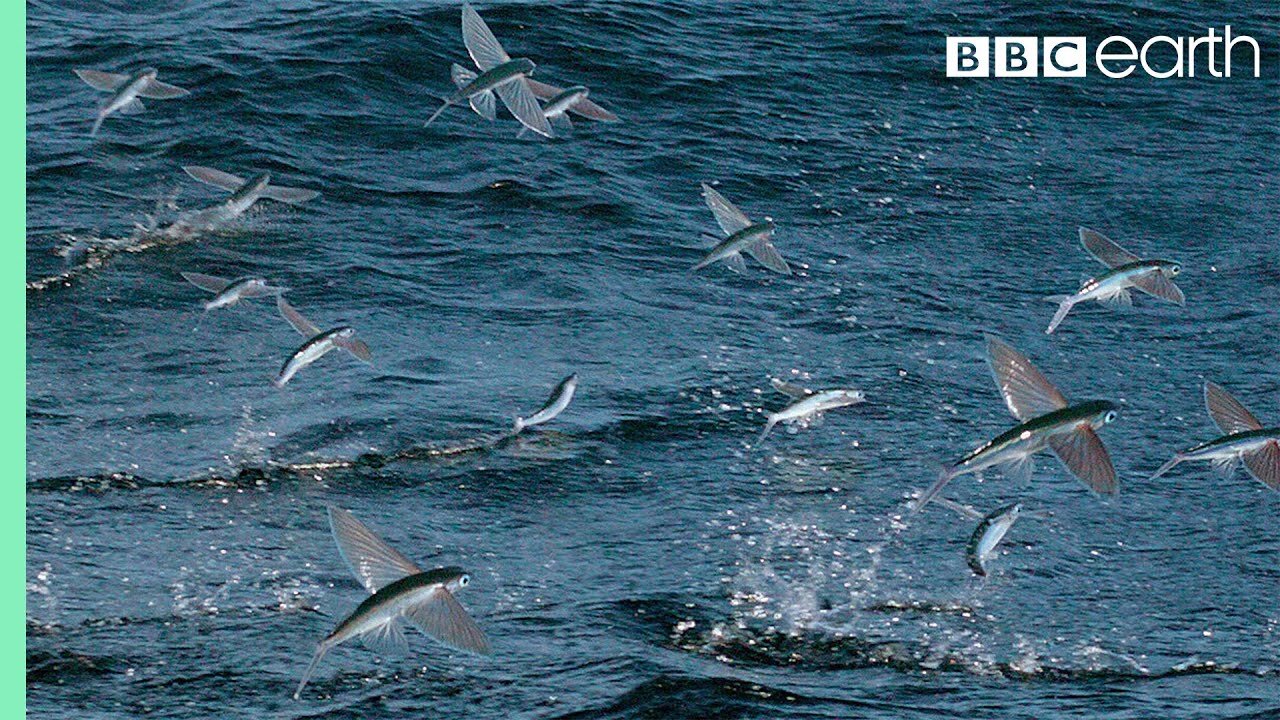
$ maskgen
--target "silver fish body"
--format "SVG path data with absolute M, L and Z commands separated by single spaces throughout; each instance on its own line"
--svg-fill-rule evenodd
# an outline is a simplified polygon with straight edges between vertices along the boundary
M 339 346 L 340 341 L 353 339 L 355 335 L 355 329 L 345 326 L 341 326 L 321 333 L 307 340 L 286 360 L 279 373 L 272 383 L 279 387 L 283 387 L 297 372 L 318 360 Z
M 738 257 L 743 251 L 761 241 L 768 241 L 776 228 L 770 220 L 759 223 L 755 223 L 730 235 L 711 249 L 703 259 L 693 266 L 693 270 L 699 270 L 719 261 Z
M 90 135 L 96 135 L 106 117 L 117 112 L 124 114 L 137 114 L 145 110 L 139 98 L 168 99 L 190 94 L 187 90 L 157 80 L 158 71 L 153 68 L 146 68 L 132 75 L 127 75 L 88 69 L 75 69 L 75 73 L 87 84 L 98 90 L 112 93 L 100 106 Z
M 218 293 L 210 300 L 203 304 L 206 311 L 232 306 L 244 299 L 273 293 L 280 290 L 279 288 L 271 288 L 263 278 L 242 277 L 234 280 L 225 289 Z
M 574 373 L 562 380 L 553 390 L 546 404 L 535 413 L 527 418 L 516 417 L 512 434 L 517 434 L 529 427 L 549 422 L 563 412 L 569 405 L 576 391 L 578 383 L 578 375 Z
M 448 107 L 498 89 L 510 83 L 520 81 L 532 73 L 536 67 L 532 61 L 526 58 L 514 58 L 506 61 L 481 73 L 446 99 L 443 106 L 434 113 L 425 123 L 424 127 L 429 125 Z
M 1018 462 L 1046 448 L 1052 436 L 1073 433 L 1082 425 L 1087 425 L 1095 429 L 1113 421 L 1116 415 L 1116 405 L 1110 401 L 1094 400 L 1049 413 L 1018 425 L 979 447 L 945 469 L 942 473 L 949 479 L 965 474 L 978 472 L 993 466 L 1011 462 Z
M 544 116 L 550 119 L 563 116 L 573 107 L 588 96 L 589 92 L 588 88 L 581 86 L 575 86 L 566 89 L 559 94 L 547 101 L 543 108 Z
M 766 425 L 757 441 L 757 445 L 763 442 L 775 425 L 781 422 L 794 422 L 809 418 L 827 411 L 860 403 L 865 401 L 865 394 L 858 390 L 833 389 L 815 392 L 768 416 Z
M 1182 291 L 1172 281 L 1182 270 L 1181 263 L 1160 259 L 1142 259 L 1097 232 L 1081 227 L 1079 231 L 1081 243 L 1088 252 L 1110 268 L 1107 272 L 1086 280 L 1075 294 L 1045 298 L 1060 305 L 1045 332 L 1051 335 L 1075 305 L 1089 300 L 1127 305 L 1131 303 L 1131 290 L 1135 289 L 1182 306 L 1185 302 Z
M 985 563 L 991 554 L 1017 520 L 1021 512 L 1021 503 L 1015 503 L 998 508 L 982 518 L 966 546 L 966 560 L 968 565 L 976 575 L 983 576 L 987 574 Z
M 233 192 L 225 203 L 233 217 L 238 216 L 246 212 L 264 196 L 264 192 L 269 185 L 271 177 L 269 173 L 263 172 L 251 178 Z
M 1209 461 L 1221 468 L 1230 470 L 1238 460 L 1243 462 L 1250 474 L 1271 489 L 1280 491 L 1280 428 L 1264 428 L 1259 420 L 1241 403 L 1225 389 L 1213 382 L 1204 382 L 1204 398 L 1207 411 L 1224 435 L 1177 453 L 1150 477 L 1154 480 L 1185 461 Z

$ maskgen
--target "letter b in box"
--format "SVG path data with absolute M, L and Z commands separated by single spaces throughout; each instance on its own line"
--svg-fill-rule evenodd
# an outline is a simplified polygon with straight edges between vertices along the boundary
M 947 37 L 946 71 L 948 77 L 989 77 L 989 69 L 990 39 L 986 37 Z
M 1034 77 L 1038 75 L 1037 48 L 1040 39 L 1036 37 L 995 37 L 994 73 L 995 77 Z

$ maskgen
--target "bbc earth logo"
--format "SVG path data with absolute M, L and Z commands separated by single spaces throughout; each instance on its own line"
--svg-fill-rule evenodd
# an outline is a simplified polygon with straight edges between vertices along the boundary
M 1232 63 L 1251 60 L 1252 77 L 1260 77 L 1261 64 L 1259 44 L 1248 35 L 1232 36 L 1231 25 L 1226 25 L 1220 35 L 1211 27 L 1204 36 L 1192 37 L 1154 36 L 1139 45 L 1125 36 L 1109 36 L 1096 45 L 1092 57 L 1092 66 L 1108 78 L 1127 78 L 1139 70 L 1154 78 L 1197 77 L 1232 78 Z M 1083 36 L 973 36 L 961 37 L 947 37 L 946 69 L 947 77 L 1084 77 L 1090 70 L 1089 40 Z

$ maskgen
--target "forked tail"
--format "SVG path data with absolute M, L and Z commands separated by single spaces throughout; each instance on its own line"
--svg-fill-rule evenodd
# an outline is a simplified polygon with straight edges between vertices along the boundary
M 293 695 L 293 699 L 298 700 L 302 691 L 305 687 L 319 662 L 323 658 L 329 647 L 327 643 L 320 643 L 299 684 Z
M 1046 330 L 1046 334 L 1052 334 L 1064 319 L 1073 307 L 1076 301 L 1073 296 L 1052 296 L 1045 298 L 1047 301 L 1059 303 L 1059 306 L 1049 325 Z
M 940 471 L 938 478 L 935 482 L 919 496 L 912 507 L 912 512 L 917 513 L 939 492 L 955 477 L 954 469 L 950 467 L 943 467 Z
M 1161 466 L 1148 480 L 1155 480 L 1166 473 L 1185 459 L 1181 454 L 1177 454 L 1170 460 Z

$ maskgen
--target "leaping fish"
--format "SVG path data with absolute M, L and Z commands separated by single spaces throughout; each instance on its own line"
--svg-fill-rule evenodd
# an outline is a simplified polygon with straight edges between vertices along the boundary
M 865 401 L 865 394 L 858 390 L 834 389 L 814 391 L 774 378 L 770 382 L 776 390 L 793 398 L 794 402 L 781 410 L 769 415 L 765 426 L 756 443 L 760 445 L 778 422 L 795 422 L 817 416 L 826 411 L 860 403 Z
M 918 512 L 953 478 L 963 474 L 975 473 L 996 465 L 1004 466 L 1013 475 L 1029 478 L 1033 470 L 1033 455 L 1046 448 L 1052 449 L 1069 471 L 1096 492 L 1104 494 L 1114 493 L 1117 488 L 1116 474 L 1109 456 L 1095 430 L 1116 419 L 1116 404 L 1105 400 L 1091 400 L 1072 405 L 1025 356 L 994 336 L 986 336 L 992 372 L 1009 411 L 1021 424 L 979 447 L 956 462 L 942 469 L 936 482 L 916 500 L 912 511 Z
M 731 270 L 740 273 L 745 272 L 745 262 L 740 254 L 745 251 L 767 268 L 779 273 L 790 275 L 791 269 L 772 244 L 771 239 L 775 227 L 770 217 L 759 223 L 754 223 L 740 210 L 709 185 L 702 183 L 703 197 L 726 236 L 700 261 L 692 269 L 696 271 L 718 261 L 724 261 Z
M 139 114 L 146 109 L 138 98 L 143 97 L 150 99 L 172 99 L 190 94 L 188 90 L 157 80 L 158 71 L 153 68 L 146 68 L 132 75 L 119 74 L 89 69 L 75 69 L 74 72 L 86 83 L 97 90 L 114 93 L 100 106 L 90 134 L 95 137 L 106 117 L 117 111 L 125 115 Z
M 553 97 L 543 106 L 542 111 L 549 123 L 559 132 L 572 131 L 573 125 L 567 114 L 569 108 L 586 97 L 589 91 L 585 86 L 574 86 Z M 516 137 L 523 137 L 527 132 L 528 128 L 521 128 Z
M 194 179 L 232 192 L 231 196 L 226 200 L 223 206 L 231 217 L 243 214 L 259 200 L 265 198 L 292 204 L 298 204 L 319 197 L 319 191 L 286 187 L 270 184 L 271 174 L 262 172 L 247 180 L 232 174 L 204 166 L 184 166 L 183 170 Z
M 1096 300 L 1105 304 L 1131 305 L 1131 287 L 1181 306 L 1185 304 L 1184 294 L 1172 280 L 1181 272 L 1181 265 L 1175 261 L 1156 259 L 1144 260 L 1124 249 L 1101 234 L 1081 226 L 1079 233 L 1081 242 L 1085 249 L 1098 260 L 1110 268 L 1107 272 L 1086 280 L 1075 294 L 1051 296 L 1045 299 L 1058 303 L 1059 307 L 1046 330 L 1046 334 L 1052 334 L 1075 305 L 1088 300 Z
M 320 642 L 293 696 L 298 699 L 319 662 L 330 649 L 352 638 L 360 638 L 371 644 L 401 646 L 406 644 L 401 628 L 401 621 L 407 621 L 435 640 L 451 648 L 481 654 L 490 653 L 489 641 L 453 594 L 470 584 L 470 576 L 459 567 L 445 567 L 425 571 L 387 544 L 346 510 L 330 505 L 328 512 L 333 536 L 343 559 L 370 595 L 326 637 Z
M 1021 503 L 1014 503 L 996 509 L 982 518 L 966 546 L 966 563 L 977 576 L 987 576 L 986 561 L 1017 520 L 1022 510 Z
M 568 106 L 568 111 L 582 117 L 598 121 L 611 123 L 620 121 L 618 116 L 584 96 Z M 525 78 L 537 99 L 549 101 L 568 91 L 558 87 L 538 81 L 532 78 Z
M 444 105 L 429 118 L 423 126 L 430 125 L 447 107 L 486 93 L 496 94 L 516 119 L 531 130 L 550 138 L 554 134 L 526 79 L 535 69 L 535 64 L 527 58 L 511 59 L 491 31 L 470 4 L 464 3 L 462 11 L 462 36 L 469 53 L 481 73 L 446 99 Z M 472 105 L 478 112 L 488 118 L 484 105 L 493 106 L 491 96 Z M 455 84 L 458 75 L 454 70 Z
M 272 384 L 282 388 L 301 369 L 318 360 L 335 348 L 340 348 L 350 353 L 358 359 L 367 363 L 372 363 L 371 353 L 367 345 L 356 337 L 354 328 L 347 326 L 339 326 L 323 332 L 303 316 L 281 295 L 277 297 L 277 305 L 281 314 L 299 333 L 308 338 L 285 362 Z
M 283 294 L 287 288 L 268 285 L 266 280 L 261 278 L 247 277 L 232 279 L 192 272 L 181 272 L 182 276 L 194 286 L 215 294 L 213 298 L 203 303 L 205 311 L 232 306 L 245 299 Z
M 516 417 L 512 435 L 522 432 L 526 428 L 548 422 L 563 412 L 569 405 L 576 391 L 579 376 L 575 373 L 563 379 L 553 390 L 545 405 L 535 413 L 527 418 Z
M 1280 491 L 1280 427 L 1264 428 L 1259 420 L 1236 399 L 1220 386 L 1208 381 L 1204 386 L 1205 403 L 1211 417 L 1225 435 L 1180 452 L 1158 469 L 1150 478 L 1154 480 L 1184 461 L 1197 461 L 1206 460 L 1229 472 L 1238 460 L 1242 460 L 1250 474 L 1271 489 Z

